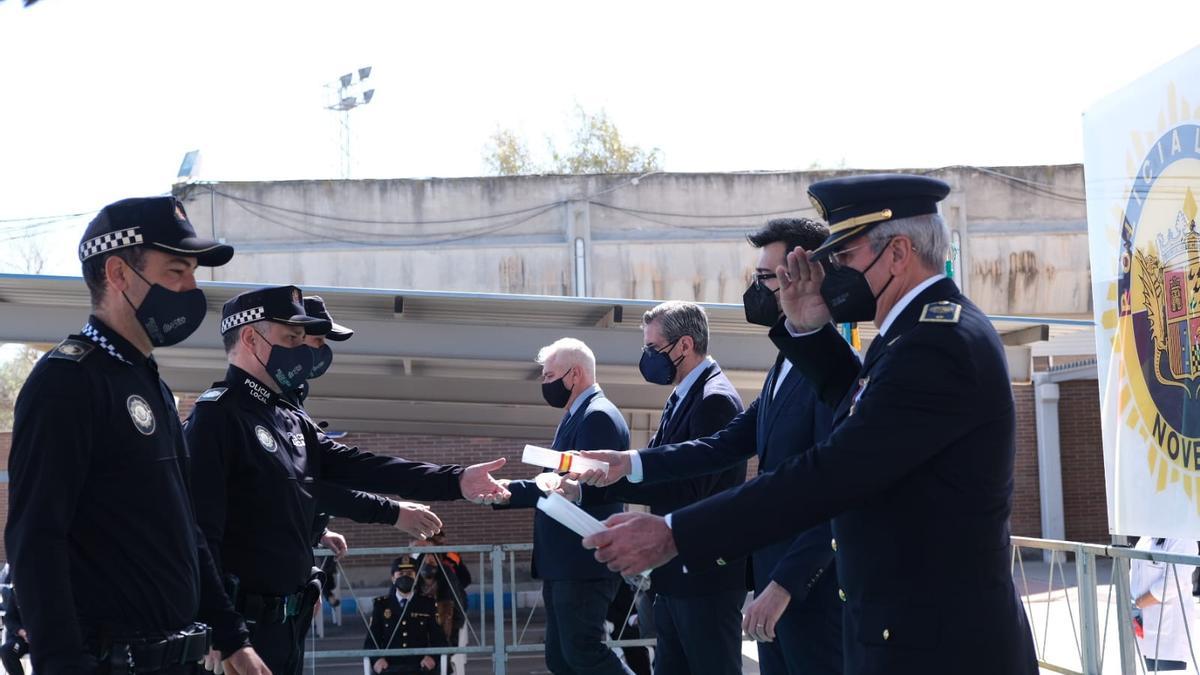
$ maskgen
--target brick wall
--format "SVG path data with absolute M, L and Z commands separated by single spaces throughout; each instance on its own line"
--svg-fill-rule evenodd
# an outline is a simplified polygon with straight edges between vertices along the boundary
M 1083 541 L 1108 542 L 1097 386 L 1096 380 L 1062 383 L 1060 391 L 1060 422 L 1067 539 Z M 515 440 L 490 438 L 381 434 L 351 434 L 344 441 L 374 452 L 439 463 L 472 463 L 506 456 L 509 464 L 497 474 L 506 478 L 528 478 L 534 471 L 520 463 L 520 452 L 525 442 L 546 444 L 548 439 Z M 1014 535 L 1037 536 L 1041 534 L 1033 386 L 1026 383 L 1013 386 L 1017 412 L 1016 457 L 1011 528 Z M 532 541 L 532 512 L 528 510 L 498 511 L 461 502 L 432 504 L 445 523 L 450 544 L 482 544 Z M 362 525 L 339 519 L 331 526 L 346 536 L 352 547 L 408 545 L 408 538 L 396 530 L 380 525 Z M 7 521 L 7 483 L 0 483 L 0 525 Z M 6 468 L 11 434 L 0 432 L 0 460 Z M 194 396 L 180 396 L 180 413 L 186 416 L 193 406 Z M 353 560 L 356 565 L 383 566 L 387 560 L 377 557 Z M 754 476 L 756 462 L 750 462 L 749 475 Z M 0 539 L 0 559 L 7 557 Z M 478 558 L 467 561 L 474 567 Z
M 1034 393 L 1032 384 L 1014 384 L 1013 393 L 1016 409 L 1016 453 L 1014 469 L 1014 485 L 1012 513 L 1010 522 L 1011 534 L 1018 536 L 1040 537 L 1041 533 L 1041 522 L 1037 440 L 1034 406 Z
M 1060 383 L 1059 418 L 1065 522 L 1065 535 L 1068 540 L 1109 544 L 1111 540 L 1108 529 L 1105 494 L 1105 481 L 1099 405 L 1098 384 L 1096 380 L 1080 380 Z

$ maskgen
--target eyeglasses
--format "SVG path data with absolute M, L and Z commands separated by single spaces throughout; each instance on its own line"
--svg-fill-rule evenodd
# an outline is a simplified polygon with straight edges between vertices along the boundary
M 770 272 L 762 272 L 760 273 L 755 273 L 753 278 L 756 282 L 760 284 L 768 280 L 777 278 L 777 274 Z
M 835 269 L 839 269 L 846 266 L 849 253 L 867 245 L 867 242 L 859 245 L 832 252 L 828 258 L 828 262 L 831 268 Z

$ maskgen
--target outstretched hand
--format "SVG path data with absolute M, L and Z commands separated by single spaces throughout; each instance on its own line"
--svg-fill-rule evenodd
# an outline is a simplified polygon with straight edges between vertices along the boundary
M 466 468 L 460 476 L 460 486 L 463 498 L 478 504 L 506 504 L 512 495 L 505 486 L 491 475 L 491 471 L 497 471 L 506 464 L 506 458 L 499 458 L 490 462 L 472 465 Z
M 630 456 L 627 452 L 608 450 L 579 451 L 578 453 L 581 457 L 607 463 L 609 468 L 607 472 L 593 469 L 580 472 L 567 473 L 567 477 L 580 483 L 600 487 L 606 487 L 628 476 L 632 470 L 632 462 Z

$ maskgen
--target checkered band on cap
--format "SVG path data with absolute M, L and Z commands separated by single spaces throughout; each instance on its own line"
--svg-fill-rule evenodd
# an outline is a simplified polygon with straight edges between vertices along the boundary
M 242 325 L 266 319 L 265 307 L 261 306 L 240 311 L 222 319 L 220 331 L 222 335 L 232 329 Z
M 81 262 L 101 253 L 111 250 L 143 244 L 143 237 L 140 233 L 139 228 L 135 227 L 104 234 L 83 242 L 79 247 L 79 254 Z

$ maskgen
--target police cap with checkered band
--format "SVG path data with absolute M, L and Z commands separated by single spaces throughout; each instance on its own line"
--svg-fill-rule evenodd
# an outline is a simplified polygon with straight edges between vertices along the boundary
M 234 247 L 215 241 L 198 237 L 180 201 L 172 196 L 124 199 L 105 206 L 87 227 L 80 242 L 78 253 L 81 262 L 110 251 L 135 246 L 142 246 L 174 254 L 196 258 L 199 265 L 214 267 L 226 264 L 234 254 Z
M 349 339 L 355 334 L 353 330 L 334 321 L 323 299 L 319 296 L 304 296 L 304 307 L 308 315 L 329 320 L 331 323 L 331 328 L 324 337 L 329 340 L 338 341 L 344 341 Z
M 240 294 L 230 299 L 223 305 L 220 331 L 222 335 L 240 326 L 260 321 L 269 321 L 282 324 L 303 327 L 308 335 L 324 335 L 331 330 L 331 320 L 306 314 L 300 289 L 293 285 L 262 288 Z

